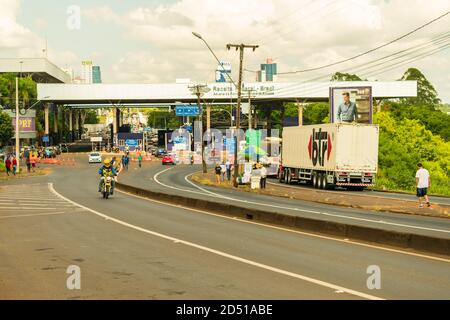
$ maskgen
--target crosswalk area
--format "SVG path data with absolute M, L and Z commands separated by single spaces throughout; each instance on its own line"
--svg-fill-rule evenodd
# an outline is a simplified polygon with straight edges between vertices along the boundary
M 47 183 L 43 183 L 41 184 L 11 185 L 0 186 L 0 220 L 3 219 L 25 217 L 63 214 L 80 210 L 71 203 L 60 198 L 51 192 Z

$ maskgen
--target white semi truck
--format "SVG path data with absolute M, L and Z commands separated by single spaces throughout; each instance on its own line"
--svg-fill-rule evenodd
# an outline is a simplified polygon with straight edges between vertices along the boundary
M 379 127 L 376 125 L 344 123 L 331 123 L 327 124 L 292 127 L 284 127 L 282 141 L 281 163 L 278 175 L 280 181 L 289 184 L 293 181 L 304 181 L 311 184 L 316 188 L 323 189 L 329 189 L 339 186 L 355 190 L 362 190 L 367 187 L 374 185 L 378 166 L 378 155 Z

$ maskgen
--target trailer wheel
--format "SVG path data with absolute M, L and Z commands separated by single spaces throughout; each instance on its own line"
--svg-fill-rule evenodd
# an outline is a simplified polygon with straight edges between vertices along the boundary
M 327 185 L 326 176 L 326 174 L 325 173 L 321 173 L 319 176 L 319 188 L 325 190 Z
M 318 173 L 314 172 L 312 178 L 312 183 L 313 187 L 317 189 L 319 187 L 319 183 L 318 179 L 319 181 Z
M 287 184 L 291 184 L 292 180 L 291 171 L 291 169 L 288 169 L 287 171 L 286 178 L 286 182 Z

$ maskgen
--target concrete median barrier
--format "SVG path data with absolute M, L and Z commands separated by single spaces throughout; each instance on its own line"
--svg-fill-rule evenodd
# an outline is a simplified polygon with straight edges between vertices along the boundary
M 271 224 L 303 231 L 347 239 L 380 244 L 396 248 L 405 249 L 448 256 L 450 256 L 450 239 L 446 239 L 410 233 L 406 233 L 362 226 L 348 224 L 322 220 L 295 216 L 280 212 L 272 212 L 257 209 L 242 207 L 232 204 L 187 197 L 180 195 L 176 195 L 144 189 L 117 182 L 116 186 L 119 190 L 136 195 L 155 200 L 183 206 L 194 209 L 203 210 L 214 213 Z

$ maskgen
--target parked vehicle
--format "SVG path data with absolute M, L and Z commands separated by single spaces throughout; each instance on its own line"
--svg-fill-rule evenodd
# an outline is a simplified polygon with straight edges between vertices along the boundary
M 100 153 L 96 152 L 93 152 L 89 154 L 89 164 L 94 163 L 101 163 L 102 161 L 102 157 Z
M 173 156 L 171 155 L 165 155 L 164 157 L 163 155 L 162 161 L 162 165 L 169 165 L 167 164 L 175 165 L 175 160 Z
M 165 157 L 163 156 L 167 155 L 167 151 L 164 149 L 158 149 L 156 153 L 156 156 L 159 157 Z
M 289 184 L 293 181 L 304 181 L 311 184 L 316 188 L 327 189 L 339 186 L 354 190 L 362 190 L 367 187 L 374 185 L 378 166 L 378 151 L 379 129 L 377 125 L 339 123 L 329 123 L 331 124 L 312 125 L 297 127 L 287 127 L 283 129 L 282 152 L 282 159 L 278 175 L 280 181 Z

